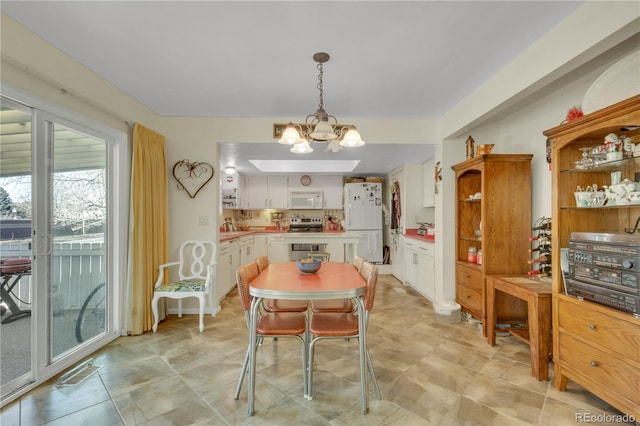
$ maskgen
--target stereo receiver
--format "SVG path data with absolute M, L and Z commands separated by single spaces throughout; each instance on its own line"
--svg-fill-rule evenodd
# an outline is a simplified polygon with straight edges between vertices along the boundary
M 569 241 L 568 260 L 568 275 L 564 276 L 566 293 L 638 315 L 640 315 L 640 238 L 628 234 L 606 233 L 573 232 Z

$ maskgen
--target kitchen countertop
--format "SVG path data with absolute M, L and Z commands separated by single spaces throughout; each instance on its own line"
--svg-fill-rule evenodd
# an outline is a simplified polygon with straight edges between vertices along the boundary
M 288 227 L 284 228 L 278 229 L 274 227 L 252 227 L 253 229 L 242 231 L 220 232 L 219 237 L 219 242 L 227 241 L 239 238 L 244 236 L 256 234 L 274 234 L 301 235 L 308 236 L 312 233 L 288 233 Z M 329 234 L 330 235 L 340 235 L 346 232 L 343 230 L 327 230 L 320 233 L 314 233 L 321 236 Z
M 325 230 L 321 233 L 288 233 L 288 228 L 284 228 L 278 229 L 274 227 L 253 227 L 254 229 L 243 231 L 220 232 L 219 237 L 220 242 L 236 239 L 247 235 L 260 234 L 287 234 L 287 236 L 299 236 L 294 238 L 310 237 L 311 235 L 321 236 L 319 237 L 333 235 L 340 236 L 347 233 L 343 230 Z M 404 235 L 407 238 L 413 239 L 418 241 L 430 243 L 435 243 L 435 235 L 420 235 L 417 233 L 418 229 L 407 229 Z
M 418 229 L 406 229 L 404 236 L 411 239 L 423 242 L 431 243 L 435 243 L 435 235 L 419 235 L 418 233 Z

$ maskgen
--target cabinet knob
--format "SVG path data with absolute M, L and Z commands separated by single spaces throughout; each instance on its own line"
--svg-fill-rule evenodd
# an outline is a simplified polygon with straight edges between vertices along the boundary
M 589 363 L 591 367 L 598 367 L 598 363 L 595 361 L 590 361 L 590 363 Z
M 595 325 L 591 323 L 589 323 L 588 326 L 591 330 L 595 330 L 597 328 L 596 325 Z

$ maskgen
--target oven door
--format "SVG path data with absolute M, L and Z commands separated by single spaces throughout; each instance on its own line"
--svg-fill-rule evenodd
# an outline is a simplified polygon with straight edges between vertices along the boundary
M 310 253 L 315 252 L 324 252 L 325 250 L 326 244 L 290 244 L 290 260 L 299 260 L 303 259 L 308 258 Z

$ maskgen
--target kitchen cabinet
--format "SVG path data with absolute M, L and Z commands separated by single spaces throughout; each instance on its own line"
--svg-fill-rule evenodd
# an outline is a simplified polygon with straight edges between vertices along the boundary
M 343 176 L 318 176 L 316 178 L 322 186 L 324 199 L 324 209 L 332 209 L 341 210 L 343 207 Z
M 263 256 L 268 256 L 268 240 L 267 235 L 254 235 L 254 259 Z
M 330 253 L 330 260 L 338 262 L 345 262 L 345 254 L 344 243 L 327 243 L 325 248 L 325 252 Z
M 219 243 L 218 248 L 217 279 L 217 294 L 220 301 L 226 297 L 226 296 L 235 285 L 235 273 L 240 265 L 239 241 L 235 240 L 233 241 L 224 241 Z
M 629 416 L 640 419 L 640 319 L 624 311 L 566 294 L 561 277 L 561 250 L 553 249 L 552 254 L 552 290 L 553 294 L 552 313 L 554 372 L 554 386 L 562 391 L 566 390 L 568 380 L 574 381 Z M 613 133 L 619 136 L 628 136 L 634 144 L 640 143 L 640 128 L 627 131 L 621 130 L 632 125 L 640 125 L 640 94 L 543 132 L 552 142 L 553 187 L 552 191 L 552 232 L 554 249 L 568 247 L 572 232 L 621 233 L 628 227 L 633 228 L 640 213 L 640 205 L 616 205 L 600 207 L 576 207 L 573 193 L 577 185 L 610 185 L 612 172 L 620 172 L 622 179 L 637 180 L 636 174 L 640 172 L 640 157 L 626 158 L 579 171 L 574 164 L 582 157 L 579 148 L 601 145 L 608 134 Z
M 456 237 L 456 301 L 464 310 L 482 321 L 484 334 L 486 335 L 486 291 L 485 276 L 528 274 L 531 226 L 531 154 L 483 154 L 452 166 L 455 173 L 456 193 L 456 215 L 455 219 Z M 496 311 L 500 313 L 497 324 L 517 322 L 525 323 L 527 316 L 527 307 L 525 302 L 499 292 L 495 300 Z M 482 264 L 467 261 L 470 247 L 484 251 Z
M 236 209 L 249 209 L 249 197 L 246 179 L 244 175 L 238 173 L 236 174 L 237 178 L 236 203 Z
M 428 160 L 422 164 L 423 186 L 423 207 L 435 207 L 435 160 Z
M 218 249 L 218 261 L 216 268 L 217 281 L 216 283 L 217 289 L 216 293 L 220 301 L 223 299 L 228 291 L 229 287 L 231 260 L 229 253 L 229 241 L 219 242 Z
M 245 236 L 240 238 L 239 244 L 240 256 L 240 266 L 245 265 L 255 260 L 254 249 L 254 243 L 255 239 L 254 236 Z
M 240 246 L 238 240 L 233 240 L 229 242 L 229 255 L 230 259 L 229 264 L 230 265 L 229 278 L 227 282 L 227 286 L 224 295 L 228 294 L 236 285 L 236 276 L 235 276 L 237 269 L 239 269 L 241 265 L 240 260 Z
M 410 238 L 405 238 L 404 247 L 405 283 L 433 302 L 435 297 L 435 270 L 434 251 L 433 244 L 425 242 L 421 242 Z
M 404 243 L 405 237 L 398 233 L 392 233 L 390 237 L 391 241 L 390 255 L 391 271 L 392 275 L 400 281 L 405 282 L 406 267 L 404 259 L 405 259 L 404 252 Z
M 262 209 L 266 208 L 273 209 L 288 209 L 288 189 L 287 184 L 288 178 L 285 176 L 245 176 L 245 184 L 247 203 L 245 208 L 250 209 Z
M 272 263 L 289 261 L 289 247 L 285 243 L 283 234 L 279 234 L 275 235 L 268 235 L 268 256 L 271 264 Z
M 238 187 L 238 173 L 235 173 L 231 175 L 223 174 L 221 177 L 221 209 L 234 209 L 237 207 Z

